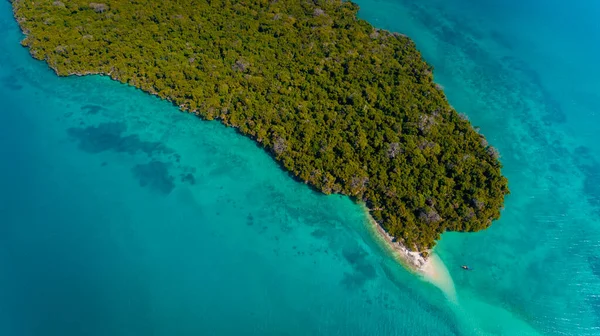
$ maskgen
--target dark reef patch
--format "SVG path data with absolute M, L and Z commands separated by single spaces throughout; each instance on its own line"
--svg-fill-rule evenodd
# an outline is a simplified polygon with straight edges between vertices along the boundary
M 19 83 L 19 81 L 17 77 L 13 75 L 12 75 L 2 78 L 1 82 L 3 87 L 13 91 L 18 91 L 22 89 L 23 87 Z
M 554 139 L 550 145 L 549 145 L 552 151 L 552 155 L 556 157 L 566 157 L 570 156 L 570 154 L 569 150 L 565 147 L 563 145 L 559 140 Z M 561 169 L 556 171 L 563 171 L 562 167 Z
M 507 56 L 501 59 L 512 71 L 521 73 L 523 77 L 527 78 L 529 83 L 533 85 L 534 92 L 531 93 L 538 97 L 539 105 L 544 107 L 542 120 L 546 126 L 555 123 L 565 123 L 567 118 L 566 114 L 560 104 L 549 91 L 544 88 L 542 80 L 538 72 L 533 69 L 525 62 L 516 58 Z
M 163 194 L 168 195 L 175 188 L 174 177 L 169 172 L 169 165 L 163 162 L 157 161 L 152 161 L 146 164 L 137 164 L 132 170 L 134 175 L 138 180 L 141 187 L 148 187 Z
M 574 154 L 574 161 L 576 165 L 583 174 L 584 178 L 583 192 L 587 197 L 589 204 L 595 208 L 595 212 L 600 216 L 600 164 L 593 156 L 589 148 L 581 146 L 575 149 Z
M 80 149 L 91 154 L 96 154 L 104 152 L 126 153 L 131 155 L 142 154 L 146 156 L 151 160 L 149 163 L 139 164 L 131 169 L 141 186 L 151 188 L 164 194 L 169 194 L 175 187 L 175 176 L 179 176 L 182 183 L 196 185 L 195 168 L 180 165 L 181 156 L 160 142 L 141 140 L 139 136 L 134 134 L 126 135 L 127 127 L 125 123 L 115 122 L 108 122 L 93 126 L 73 127 L 67 130 L 68 135 L 77 141 Z M 89 110 L 98 111 L 103 108 L 94 105 L 87 105 Z M 170 169 L 176 169 L 172 173 Z
M 104 109 L 103 107 L 98 105 L 89 104 L 81 107 L 81 110 L 87 112 L 87 114 L 95 115 L 97 114 Z
M 566 114 L 560 105 L 560 103 L 555 99 L 554 99 L 550 93 L 540 87 L 542 89 L 543 101 L 545 109 L 543 119 L 542 119 L 547 126 L 553 123 L 565 123 L 567 119 Z
M 311 232 L 311 236 L 317 238 L 322 238 L 326 236 L 327 236 L 327 232 L 321 229 L 317 229 Z
M 102 123 L 96 126 L 89 126 L 81 128 L 69 128 L 67 131 L 70 136 L 79 141 L 79 148 L 86 152 L 94 154 L 106 151 L 111 151 L 119 153 L 127 153 L 132 155 L 138 153 L 143 153 L 151 157 L 155 155 L 172 153 L 174 151 L 164 146 L 161 142 L 145 141 L 141 140 L 137 135 L 125 135 L 127 128 L 125 123 L 109 122 L 107 123 Z
M 340 282 L 341 285 L 350 290 L 355 290 L 363 286 L 365 282 L 365 279 L 353 273 L 348 273 L 347 271 L 344 275 L 344 276 Z
M 189 173 L 185 173 L 181 175 L 181 181 L 188 184 L 193 185 L 196 183 L 196 180 L 193 174 Z
M 353 273 L 346 273 L 342 282 L 345 285 L 351 288 L 362 285 L 367 281 L 376 277 L 376 271 L 367 258 L 368 254 L 363 250 L 359 248 L 353 248 L 351 249 L 343 249 L 342 254 L 348 263 L 350 264 L 354 271 Z
M 542 82 L 540 77 L 538 73 L 534 70 L 525 62 L 521 60 L 511 56 L 506 56 L 501 59 L 501 62 L 507 66 L 512 70 L 516 72 L 520 72 L 524 77 L 528 79 L 530 83 L 537 87 L 540 87 Z

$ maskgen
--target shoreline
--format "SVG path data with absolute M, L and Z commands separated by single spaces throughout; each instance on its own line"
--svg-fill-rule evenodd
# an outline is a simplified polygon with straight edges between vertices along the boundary
M 411 251 L 406 246 L 399 242 L 396 238 L 392 236 L 378 223 L 375 220 L 370 214 L 368 208 L 364 205 L 364 210 L 373 232 L 393 253 L 397 260 L 405 267 L 414 272 L 421 273 L 429 261 L 429 257 L 423 257 L 420 252 Z M 431 253 L 431 250 L 426 252 Z
M 376 222 L 369 212 L 369 210 L 363 203 L 363 208 L 369 224 L 371 231 L 377 240 L 384 245 L 384 246 L 403 267 L 417 275 L 423 280 L 430 283 L 439 288 L 450 301 L 457 302 L 457 297 L 456 292 L 452 278 L 447 268 L 441 259 L 431 250 L 427 250 L 428 256 L 426 257 L 422 256 L 420 252 L 411 251 L 394 237 L 387 233 L 383 227 Z

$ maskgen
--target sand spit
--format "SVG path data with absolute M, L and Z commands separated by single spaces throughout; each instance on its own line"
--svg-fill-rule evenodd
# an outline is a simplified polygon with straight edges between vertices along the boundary
M 428 256 L 424 257 L 418 252 L 410 251 L 408 248 L 388 234 L 369 214 L 367 209 L 365 208 L 373 233 L 393 254 L 396 259 L 406 268 L 420 276 L 425 281 L 429 282 L 439 288 L 446 296 L 451 301 L 455 303 L 457 299 L 454 284 L 447 268 L 441 259 L 432 251 L 428 251 Z

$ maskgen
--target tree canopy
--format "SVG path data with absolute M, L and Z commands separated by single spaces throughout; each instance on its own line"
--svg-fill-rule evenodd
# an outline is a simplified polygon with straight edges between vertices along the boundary
M 352 2 L 335 0 L 187 0 L 161 1 L 137 0 L 106 0 L 100 3 L 83 0 L 60 1 L 48 0 L 13 0 L 14 13 L 26 36 L 23 43 L 35 58 L 46 61 L 58 75 L 85 74 L 104 74 L 172 102 L 182 109 L 206 119 L 217 119 L 259 142 L 287 169 L 300 179 L 325 193 L 341 193 L 365 202 L 376 220 L 391 234 L 415 251 L 430 248 L 444 231 L 476 231 L 488 227 L 492 220 L 499 218 L 504 197 L 508 192 L 507 181 L 501 174 L 497 153 L 474 128 L 449 105 L 444 94 L 433 80 L 432 67 L 425 62 L 412 41 L 403 35 L 376 29 L 357 17 L 358 6 Z

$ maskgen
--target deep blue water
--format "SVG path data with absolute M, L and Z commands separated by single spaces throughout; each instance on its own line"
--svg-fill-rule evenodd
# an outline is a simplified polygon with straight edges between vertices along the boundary
M 58 78 L 43 63 L 33 60 L 19 44 L 21 35 L 6 2 L 0 2 L 0 158 L 0 334 L 9 336 L 58 335 L 461 335 L 600 335 L 600 65 L 600 4 L 593 1 L 565 1 L 359 0 L 360 16 L 376 26 L 410 35 L 435 69 L 436 80 L 443 85 L 453 106 L 468 116 L 500 151 L 511 190 L 502 219 L 484 232 L 472 234 L 445 233 L 436 250 L 449 269 L 456 285 L 457 302 L 450 301 L 436 288 L 402 269 L 371 235 L 361 209 L 345 197 L 320 195 L 288 177 L 257 145 L 215 122 L 206 122 L 177 111 L 174 106 L 102 77 Z M 476 270 L 462 273 L 460 264 L 468 264 Z

